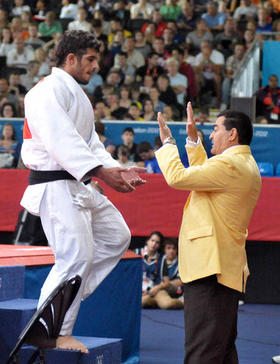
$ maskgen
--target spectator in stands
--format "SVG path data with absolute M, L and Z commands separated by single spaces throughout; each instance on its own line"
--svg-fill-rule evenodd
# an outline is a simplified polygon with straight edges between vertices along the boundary
M 56 20 L 56 16 L 55 12 L 51 11 L 48 11 L 46 14 L 45 19 L 44 21 L 40 23 L 38 28 L 39 32 L 42 37 L 51 37 L 55 34 L 60 33 L 58 34 L 62 34 L 63 30 L 62 31 L 62 26 L 60 22 Z
M 26 46 L 31 46 L 34 50 L 45 45 L 45 42 L 41 39 L 38 36 L 38 27 L 36 23 L 31 23 L 28 28 L 28 31 L 29 35 L 25 42 Z
M 16 16 L 20 17 L 24 11 L 27 11 L 31 12 L 31 9 L 29 5 L 24 5 L 24 0 L 14 0 L 14 5 L 12 9 L 11 14 L 12 17 Z
M 1 112 L 0 116 L 4 118 L 9 118 L 16 117 L 16 109 L 14 105 L 15 104 L 9 103 L 4 103 L 1 108 Z
M 222 11 L 231 15 L 233 14 L 236 8 L 236 7 L 240 5 L 240 0 L 224 0 L 218 4 L 220 5 Z
M 68 30 L 77 30 L 90 31 L 92 27 L 90 23 L 86 20 L 88 15 L 86 9 L 82 8 L 79 8 L 77 14 L 77 20 L 75 20 L 71 21 L 68 25 Z
M 33 18 L 36 20 L 41 21 L 45 20 L 45 16 L 47 12 L 46 0 L 38 0 L 36 3 L 35 9 L 34 10 L 34 14 Z
M 136 103 L 132 102 L 131 106 L 129 108 L 128 113 L 130 117 L 131 120 L 138 121 L 144 121 L 144 120 L 141 116 L 141 111 L 139 105 Z
M 206 26 L 211 30 L 223 30 L 225 21 L 226 19 L 226 15 L 227 14 L 218 12 L 218 4 L 214 1 L 209 1 L 207 4 L 207 12 L 201 15 L 203 20 L 204 18 L 206 22 Z
M 127 85 L 122 85 L 120 88 L 120 96 L 119 105 L 124 108 L 126 108 L 127 113 L 129 108 L 130 107 L 132 102 L 131 98 L 131 94 L 130 89 Z
M 184 106 L 185 102 L 186 93 L 187 93 L 188 82 L 187 78 L 183 74 L 179 73 L 179 63 L 176 58 L 171 57 L 167 60 L 166 65 L 167 63 L 168 76 L 170 81 L 170 85 L 175 93 L 177 97 L 177 103 L 183 106 Z
M 155 7 L 146 0 L 138 0 L 136 3 L 131 6 L 130 11 L 130 18 L 133 19 L 152 19 L 152 15 Z
M 280 88 L 278 83 L 278 79 L 277 75 L 272 74 L 274 75 L 270 75 L 268 85 L 262 88 L 256 93 L 257 103 L 257 116 L 261 115 L 267 118 L 271 124 L 280 124 Z
M 142 32 L 140 31 L 142 30 L 139 30 L 135 32 L 135 49 L 141 53 L 143 55 L 144 59 L 148 59 L 147 58 L 151 52 L 152 49 L 150 44 L 148 42 L 147 44 L 146 38 Z
M 208 29 L 206 25 L 206 23 L 204 19 L 201 18 L 196 21 L 196 26 L 195 30 L 189 33 L 188 34 L 186 38 L 186 42 L 196 54 L 197 53 L 199 52 L 201 47 L 201 43 L 205 40 L 212 41 L 214 39 L 212 34 Z
M 235 19 L 231 18 L 227 18 L 224 25 L 224 31 L 222 32 L 217 34 L 214 41 L 215 47 L 218 51 L 222 52 L 225 57 L 226 58 L 231 55 L 233 54 L 235 44 L 241 41 L 241 39 L 237 32 L 237 23 Z
M 107 43 L 106 43 L 101 40 L 99 40 L 100 44 L 99 57 L 99 74 L 102 76 L 103 80 L 106 79 L 107 75 L 113 64 L 113 61 L 114 59 L 111 53 L 108 49 L 107 47 Z
M 196 89 L 195 74 L 192 66 L 184 60 L 184 51 L 181 47 L 177 47 L 172 50 L 172 57 L 176 58 L 179 63 L 179 72 L 184 75 L 187 79 L 188 83 L 187 90 L 187 97 L 190 99 L 195 99 L 197 95 Z
M 157 117 L 154 110 L 153 102 L 148 98 L 146 98 L 143 103 L 143 117 L 144 121 L 156 121 Z
M 30 11 L 24 11 L 21 16 L 22 26 L 23 30 L 28 32 L 29 25 L 31 24 L 32 20 L 32 15 Z
M 245 47 L 246 51 L 250 48 L 253 43 L 253 42 L 255 38 L 256 33 L 252 30 L 248 29 L 244 32 L 244 37 Z
M 34 59 L 34 52 L 31 48 L 25 47 L 25 41 L 21 38 L 16 38 L 14 42 L 14 48 L 9 51 L 7 55 L 7 59 L 6 62 L 8 67 L 13 67 L 27 69 L 27 66 L 30 61 Z
M 122 48 L 123 51 L 127 53 L 127 64 L 135 67 L 136 69 L 143 66 L 145 64 L 145 60 L 143 56 L 140 52 L 135 49 L 135 41 L 133 37 L 131 36 L 130 36 L 125 39 L 124 44 Z
M 209 110 L 208 106 L 204 105 L 203 105 L 199 107 L 198 114 L 198 119 L 195 121 L 198 122 L 200 125 L 204 125 L 205 123 L 209 123 Z
M 23 39 L 27 37 L 28 36 L 28 32 L 24 30 L 22 26 L 22 22 L 20 17 L 13 17 L 10 23 L 10 28 L 12 35 L 13 42 L 16 38 L 21 38 Z
M 109 44 L 113 41 L 115 34 L 119 31 L 121 31 L 123 33 L 123 37 L 125 38 L 132 35 L 130 31 L 127 30 L 122 28 L 121 20 L 118 18 L 114 18 L 110 20 L 110 27 L 108 37 L 108 44 Z
M 94 110 L 95 114 L 95 119 L 99 122 L 103 122 L 103 121 L 111 119 L 110 111 L 108 107 L 105 102 L 106 101 L 99 101 L 95 103 L 95 106 Z
M 157 80 L 157 84 L 160 94 L 158 99 L 167 105 L 176 105 L 177 103 L 177 98 L 176 94 L 170 85 L 170 81 L 168 76 L 165 74 L 163 74 L 159 76 Z
M 48 75 L 50 72 L 50 67 L 48 63 L 47 62 L 47 53 L 43 48 L 39 48 L 35 50 L 34 56 L 34 60 L 38 61 L 40 65 L 39 71 L 38 73 L 39 77 Z
M 187 44 L 185 44 L 183 50 L 184 48 L 184 61 L 189 64 L 193 67 L 195 66 L 195 56 L 193 56 L 190 52 L 190 50 L 191 46 Z
M 153 52 L 157 53 L 158 55 L 158 64 L 163 68 L 165 68 L 165 60 L 170 56 L 168 52 L 165 48 L 164 42 L 163 38 L 158 37 L 154 39 L 152 44 Z
M 101 20 L 99 19 L 93 19 L 91 23 L 92 29 L 93 30 L 95 34 L 97 39 L 107 43 L 107 36 L 104 34 L 103 29 L 103 25 Z
M 271 22 L 269 22 L 268 18 L 268 14 L 266 9 L 264 7 L 260 7 L 258 10 L 257 15 L 257 28 L 256 32 L 258 33 L 263 32 L 272 32 L 272 26 Z
M 0 168 L 12 168 L 16 167 L 20 153 L 21 145 L 17 140 L 15 130 L 12 124 L 7 123 L 3 126 L 1 135 L 0 144 Z
M 7 11 L 2 8 L 0 8 L 0 30 L 1 32 L 4 28 L 8 27 L 8 15 Z
M 159 260 L 160 270 L 159 275 L 157 272 L 158 267 L 155 264 L 155 276 L 159 276 L 158 280 L 147 281 L 147 274 L 144 269 L 143 283 L 148 283 L 148 287 L 142 291 L 142 308 L 154 308 L 158 307 L 162 309 L 182 309 L 184 305 L 183 301 L 177 298 L 182 295 L 182 284 L 178 275 L 178 261 L 177 252 L 178 248 L 174 240 L 169 239 L 164 242 L 164 256 Z M 148 262 L 144 262 L 144 268 L 145 266 Z
M 160 94 L 158 88 L 156 86 L 152 86 L 154 87 L 151 87 L 149 95 L 151 100 L 153 103 L 154 108 L 154 112 L 157 114 L 157 112 L 162 112 L 164 107 L 167 105 L 163 102 L 159 100 L 159 96 Z
M 173 20 L 171 20 L 167 22 L 167 28 L 172 30 L 173 32 L 173 38 L 175 45 L 183 45 L 184 42 L 185 44 L 185 38 L 179 30 L 177 24 L 177 22 Z
M 134 162 L 138 163 L 142 160 L 137 151 L 138 146 L 139 145 L 134 142 L 135 138 L 135 134 L 133 128 L 131 127 L 126 127 L 122 132 L 121 138 L 123 143 L 123 145 L 127 146 L 129 150 L 129 156 L 130 160 L 134 161 Z M 115 154 L 115 158 L 117 158 L 117 153 L 119 145 L 118 147 L 117 145 L 117 149 Z
M 2 37 L 0 45 L 0 56 L 6 56 L 7 58 L 8 53 L 14 48 L 14 44 L 12 41 L 12 34 L 9 28 L 4 28 L 2 31 Z
M 230 100 L 231 87 L 232 85 L 234 73 L 237 71 L 241 64 L 245 54 L 246 50 L 244 44 L 240 43 L 237 43 L 234 48 L 234 54 L 227 59 L 225 69 L 225 76 L 222 85 L 222 102 L 220 107 L 220 111 L 224 110 L 229 106 Z
M 156 9 L 153 11 L 152 18 L 152 23 L 154 26 L 155 27 L 154 34 L 155 37 L 161 37 L 163 33 L 164 30 L 167 26 L 166 22 L 163 21 L 163 18 L 158 9 Z M 142 27 L 141 31 L 147 36 L 146 31 L 146 30 L 149 26 L 150 23 L 146 22 Z
M 127 109 L 119 105 L 119 94 L 114 92 L 110 92 L 108 96 L 106 97 L 106 101 L 110 111 L 111 117 L 112 119 L 121 120 L 123 119 L 125 114 L 127 113 Z
M 122 24 L 122 26 L 125 30 L 126 29 L 130 20 L 130 9 L 129 11 L 126 7 L 126 0 L 117 0 L 114 2 L 113 11 L 113 17 L 116 17 L 120 19 Z
M 247 20 L 256 18 L 257 16 L 257 12 L 258 8 L 252 3 L 252 0 L 242 0 L 242 5 L 238 6 L 234 12 L 234 18 L 238 20 L 247 19 Z
M 61 3 L 63 5 L 60 11 L 59 19 L 72 19 L 74 20 L 77 19 L 78 6 L 76 0 L 62 0 Z
M 171 20 L 175 20 L 176 22 L 177 17 L 182 13 L 182 9 L 180 5 L 177 4 L 178 1 L 176 0 L 166 0 L 166 4 L 161 6 L 160 9 L 160 13 L 165 21 Z
M 154 86 L 154 81 L 152 76 L 150 75 L 145 75 L 144 77 L 142 86 L 140 88 L 140 94 L 139 98 L 141 102 L 142 104 L 146 98 L 149 98 L 150 89 Z
M 147 170 L 145 171 L 148 173 L 161 173 L 161 171 L 158 165 L 155 155 L 155 153 L 150 143 L 146 141 L 142 141 L 138 146 L 138 153 L 142 160 L 144 161 L 144 165 Z
M 133 161 L 129 159 L 130 154 L 129 149 L 126 145 L 121 145 L 118 147 L 118 151 L 117 153 L 118 157 L 118 161 L 121 167 L 125 168 L 126 167 L 133 166 L 137 166 L 137 164 Z
M 113 156 L 115 152 L 116 147 L 112 141 L 105 136 L 105 125 L 103 122 L 97 121 L 95 123 L 95 127 L 96 133 L 97 133 L 100 140 L 103 144 L 106 150 Z M 95 107 L 98 109 L 98 106 Z
M 124 83 L 126 78 L 128 77 L 132 77 L 134 81 L 136 71 L 135 67 L 131 65 L 127 64 L 127 53 L 122 51 L 121 51 L 117 54 L 116 54 L 114 60 L 115 58 L 114 67 L 117 69 L 121 79 L 120 83 L 122 84 Z
M 200 101 L 201 97 L 201 92 L 204 90 L 211 90 L 215 89 L 216 93 L 217 101 L 215 106 L 219 108 L 221 101 L 221 96 L 222 74 L 225 62 L 224 57 L 222 53 L 214 49 L 211 42 L 207 41 L 203 41 L 201 44 L 201 51 L 196 57 L 196 65 L 195 69 L 196 77 L 196 84 L 198 92 L 198 97 Z
M 10 71 L 9 80 L 9 93 L 10 93 L 16 96 L 17 100 L 18 99 L 20 95 L 24 95 L 28 92 L 27 91 L 26 87 L 22 84 L 21 79 L 20 73 L 15 70 L 11 72 Z
M 139 68 L 137 70 L 137 80 L 143 80 L 145 75 L 151 75 L 155 81 L 157 80 L 158 76 L 166 72 L 164 70 L 159 64 L 159 55 L 155 52 L 151 52 L 147 60 L 146 64 Z
M 186 34 L 195 29 L 196 23 L 196 19 L 194 13 L 194 6 L 190 3 L 186 1 L 182 3 L 182 13 L 178 16 L 176 20 L 180 33 L 181 33 L 186 36 Z
M 7 79 L 5 78 L 0 78 L 0 106 L 7 102 L 14 104 L 17 108 L 17 105 L 18 101 L 16 95 L 12 93 L 11 92 L 9 89 L 9 84 Z
M 21 75 L 20 79 L 21 83 L 27 90 L 28 91 L 38 82 L 40 81 L 39 71 L 40 67 L 40 63 L 38 61 L 34 60 L 28 63 L 27 72 L 26 74 Z
M 175 34 L 173 30 L 167 27 L 164 31 L 163 33 L 164 47 L 168 54 L 171 54 L 174 47 L 176 47 L 175 39 L 174 38 Z

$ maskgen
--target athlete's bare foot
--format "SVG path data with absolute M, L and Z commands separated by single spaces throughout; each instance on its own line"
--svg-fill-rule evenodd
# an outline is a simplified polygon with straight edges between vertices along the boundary
M 64 336 L 59 336 L 56 341 L 56 348 L 60 349 L 71 350 L 76 350 L 81 352 L 87 354 L 89 353 L 88 348 L 83 344 L 75 339 L 71 336 L 70 335 L 66 335 Z

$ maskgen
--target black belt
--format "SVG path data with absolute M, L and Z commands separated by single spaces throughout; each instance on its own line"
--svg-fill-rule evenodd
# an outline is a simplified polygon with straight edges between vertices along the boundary
M 43 183 L 55 181 L 60 180 L 76 180 L 76 178 L 71 175 L 71 174 L 64 170 L 30 170 L 30 174 L 28 179 L 29 183 L 29 185 L 33 185 Z M 87 184 L 91 182 L 91 178 L 87 180 L 82 183 Z

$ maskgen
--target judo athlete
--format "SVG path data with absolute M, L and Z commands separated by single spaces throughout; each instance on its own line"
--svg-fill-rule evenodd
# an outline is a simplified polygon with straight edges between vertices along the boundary
M 78 350 L 87 354 L 88 349 L 71 336 L 73 327 L 80 307 L 80 302 L 92 293 L 117 264 L 130 243 L 130 232 L 120 213 L 107 198 L 89 184 L 83 183 L 95 176 L 99 178 L 112 188 L 120 192 L 129 192 L 134 190 L 135 186 L 145 183 L 136 173 L 146 171 L 142 168 L 120 168 L 118 164 L 105 149 L 94 129 L 94 113 L 91 103 L 79 84 L 87 84 L 98 66 L 98 57 L 99 43 L 93 33 L 81 31 L 71 31 L 64 34 L 56 50 L 57 67 L 53 67 L 51 74 L 42 80 L 28 92 L 25 98 L 25 121 L 23 135 L 22 158 L 24 163 L 31 171 L 29 183 L 21 202 L 22 206 L 32 213 L 41 217 L 42 225 L 55 256 L 55 263 L 43 285 L 38 305 L 39 308 L 58 284 L 78 274 L 82 277 L 82 283 L 75 299 L 67 312 L 56 344 L 58 348 Z
M 249 117 L 243 113 L 227 110 L 219 114 L 210 137 L 212 144 L 211 152 L 214 156 L 208 159 L 204 148 L 198 136 L 191 104 L 188 102 L 187 111 L 188 115 L 186 129 L 188 135 L 186 148 L 190 167 L 186 168 L 182 165 L 175 142 L 168 127 L 159 112 L 158 116 L 160 135 L 163 145 L 155 154 L 167 183 L 175 189 L 191 191 L 184 208 L 179 240 L 179 274 L 184 286 L 184 303 L 186 350 L 184 364 L 238 364 L 238 359 L 236 348 L 238 300 L 240 292 L 244 292 L 248 273 L 245 245 L 248 225 L 260 193 L 261 181 L 259 170 L 249 147 L 253 134 L 253 128 Z

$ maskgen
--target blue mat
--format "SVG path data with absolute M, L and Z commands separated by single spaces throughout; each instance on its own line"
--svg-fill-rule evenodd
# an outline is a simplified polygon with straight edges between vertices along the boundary
M 271 357 L 280 354 L 280 306 L 276 305 L 262 305 L 246 304 L 239 307 L 238 337 L 236 341 L 240 364 L 272 364 Z M 140 354 L 140 360 L 141 364 L 182 364 L 184 356 L 184 322 L 183 311 L 151 310 L 142 310 Z

